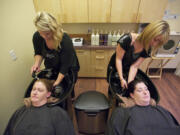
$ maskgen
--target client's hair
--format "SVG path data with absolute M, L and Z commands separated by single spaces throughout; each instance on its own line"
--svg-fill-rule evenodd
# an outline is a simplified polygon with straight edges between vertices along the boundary
M 136 79 L 132 81 L 128 84 L 128 90 L 127 88 L 126 95 L 124 96 L 130 97 L 130 93 L 134 93 L 135 88 L 138 83 L 144 83 L 148 88 L 148 85 L 146 84 L 147 83 L 140 79 Z
M 40 79 L 36 80 L 34 84 L 32 85 L 34 86 L 36 82 L 40 82 L 44 84 L 48 92 L 52 92 L 53 88 L 53 86 L 54 80 L 50 80 L 42 78 L 43 79 Z M 26 107 L 30 107 L 32 104 L 31 99 L 29 96 L 28 98 L 24 98 L 24 103 Z M 51 96 L 49 98 L 48 96 L 48 101 L 46 102 L 50 103 L 53 103 L 58 101 L 60 99 Z

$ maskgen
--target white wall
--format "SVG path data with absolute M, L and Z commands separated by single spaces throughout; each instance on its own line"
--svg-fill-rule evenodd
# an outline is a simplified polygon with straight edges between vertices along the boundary
M 180 24 L 179 26 L 180 22 L 180 9 L 179 4 L 180 6 L 180 0 L 168 0 L 168 4 L 166 9 L 168 12 L 168 16 L 166 20 L 170 25 L 171 32 L 172 31 L 180 32 Z M 175 16 L 173 15 L 177 15 L 177 18 L 175 19 L 170 17 Z
M 0 48 L 1 46 L 0 53 L 0 82 L 0 134 L 2 134 L 7 123 L 9 119 L 12 114 L 18 107 L 22 105 L 23 98 L 25 91 L 26 87 L 27 87 L 31 80 L 30 72 L 30 68 L 33 62 L 33 52 L 32 39 L 32 35 L 35 30 L 33 24 L 33 20 L 35 13 L 32 0 L 0 0 Z M 17 56 L 17 61 L 12 61 L 11 56 L 10 58 L 9 51 L 13 49 Z

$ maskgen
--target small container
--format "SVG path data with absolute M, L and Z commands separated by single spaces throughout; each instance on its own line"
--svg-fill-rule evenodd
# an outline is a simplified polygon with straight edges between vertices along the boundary
M 76 46 L 82 46 L 83 42 L 83 38 L 79 37 L 75 38 L 72 38 L 73 45 Z

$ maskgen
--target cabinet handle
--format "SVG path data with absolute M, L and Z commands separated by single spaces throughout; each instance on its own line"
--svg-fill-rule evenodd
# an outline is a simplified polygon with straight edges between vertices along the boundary
M 104 56 L 96 56 L 96 59 L 104 59 Z
M 104 53 L 104 50 L 96 50 L 97 53 Z
M 77 50 L 77 53 L 84 53 L 84 50 Z
M 101 67 L 97 67 L 94 69 L 99 70 L 103 70 L 105 68 Z

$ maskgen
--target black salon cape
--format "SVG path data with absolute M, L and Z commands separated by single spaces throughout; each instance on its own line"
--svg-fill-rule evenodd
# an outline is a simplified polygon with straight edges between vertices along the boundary
M 127 108 L 118 108 L 113 112 L 108 124 L 108 127 L 105 135 L 180 135 L 180 126 L 173 116 L 166 110 L 159 106 L 148 106 L 144 107 L 140 106 L 133 106 L 135 107 Z
M 75 134 L 72 122 L 71 121 L 66 112 L 59 107 L 49 107 L 46 105 L 44 105 L 40 107 L 33 107 L 27 108 L 24 106 L 17 110 L 13 115 L 10 120 L 4 133 L 4 135 L 75 135 Z

